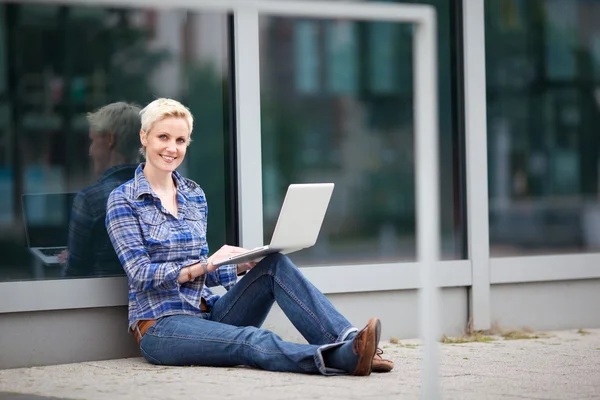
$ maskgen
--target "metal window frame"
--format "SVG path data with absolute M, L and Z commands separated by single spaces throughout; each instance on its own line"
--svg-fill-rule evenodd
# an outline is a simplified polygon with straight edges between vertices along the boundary
M 0 313 L 10 313 L 121 306 L 127 306 L 128 283 L 126 277 L 109 277 L 105 278 L 96 278 L 10 282 L 0 282 Z M 367 264 L 340 266 L 326 266 L 302 268 L 303 274 L 324 293 L 328 294 L 420 289 L 422 283 L 418 263 Z M 465 259 L 455 261 L 441 261 L 435 265 L 436 285 L 441 288 L 463 287 L 471 285 L 471 263 Z M 371 276 L 373 272 L 386 279 L 365 279 L 366 276 Z
M 439 261 L 439 228 L 438 173 L 437 144 L 437 76 L 435 21 L 435 10 L 431 6 L 387 3 L 355 3 L 311 1 L 311 7 L 300 1 L 201 0 L 175 0 L 168 3 L 157 0 L 129 0 L 128 7 L 181 8 L 199 11 L 215 11 L 232 12 L 234 16 L 235 113 L 237 148 L 239 235 L 241 245 L 247 247 L 262 245 L 263 232 L 262 215 L 262 180 L 260 110 L 260 82 L 258 50 L 259 42 L 258 31 L 259 15 L 325 18 L 345 18 L 357 20 L 388 21 L 415 23 L 415 119 L 417 130 L 425 133 L 416 135 L 416 175 L 418 204 L 417 217 L 417 262 L 403 263 L 362 265 L 360 269 L 353 265 L 339 265 L 324 267 L 307 267 L 302 269 L 324 293 L 354 292 L 372 290 L 397 290 L 422 287 L 422 279 L 434 282 L 432 277 L 423 276 L 425 269 L 419 266 L 420 261 L 431 266 L 427 271 L 436 271 L 436 284 L 442 287 L 471 285 L 470 264 L 469 260 Z M 120 305 L 126 304 L 126 298 L 106 289 L 111 281 L 120 288 L 125 278 L 91 278 L 60 281 L 9 282 L 0 283 L 0 312 Z M 72 4 L 102 6 L 123 4 L 116 0 L 47 0 L 46 3 Z M 18 295 L 47 284 L 55 289 L 53 297 L 34 298 Z M 366 283 L 364 277 L 367 272 L 372 276 L 387 276 L 393 278 Z M 333 285 L 330 276 L 344 276 L 340 283 Z M 77 293 L 90 293 L 85 302 Z
M 508 257 L 490 258 L 490 281 L 491 285 L 498 284 L 523 283 L 561 281 L 593 279 L 600 279 L 600 254 L 594 253 L 587 254 L 549 255 L 536 256 Z
M 487 150 L 486 79 L 484 0 L 463 0 L 463 11 L 464 91 L 466 165 L 468 258 L 472 266 L 472 282 L 469 294 L 469 317 L 473 328 L 477 330 L 489 329 L 491 325 L 490 287 L 489 211 L 488 196 Z

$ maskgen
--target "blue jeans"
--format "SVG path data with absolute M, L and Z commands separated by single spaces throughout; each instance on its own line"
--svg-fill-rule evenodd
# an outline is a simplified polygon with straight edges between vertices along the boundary
M 272 371 L 315 373 L 330 375 L 347 373 L 324 365 L 322 352 L 345 343 L 346 336 L 357 329 L 337 311 L 327 298 L 307 280 L 294 264 L 284 255 L 272 254 L 261 261 L 229 291 L 216 302 L 210 312 L 204 314 L 204 318 L 190 315 L 178 315 L 162 317 L 146 332 L 141 341 L 141 352 L 145 359 L 154 364 L 173 365 L 231 366 L 244 365 Z M 260 328 L 275 301 L 309 344 L 301 344 L 284 341 L 273 332 Z

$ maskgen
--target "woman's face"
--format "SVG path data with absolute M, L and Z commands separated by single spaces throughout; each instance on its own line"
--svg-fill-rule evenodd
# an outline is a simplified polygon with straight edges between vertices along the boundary
M 158 170 L 166 172 L 173 172 L 182 162 L 185 156 L 188 144 L 189 136 L 189 127 L 185 119 L 176 117 L 168 117 L 154 123 L 151 129 L 145 136 L 143 132 L 140 133 L 142 145 L 146 148 L 146 163 Z

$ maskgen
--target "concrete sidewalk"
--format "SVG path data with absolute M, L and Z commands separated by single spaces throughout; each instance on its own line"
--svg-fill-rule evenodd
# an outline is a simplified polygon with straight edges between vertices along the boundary
M 0 370 L 0 400 L 35 400 L 37 396 L 77 399 L 209 399 L 387 399 L 395 398 L 419 399 L 420 387 L 421 346 L 418 341 L 408 340 L 395 344 L 387 342 L 382 344 L 387 355 L 396 362 L 395 371 L 385 374 L 373 374 L 369 377 L 328 377 L 283 373 L 273 373 L 244 368 L 162 367 L 149 365 L 141 358 L 6 370 Z M 581 331 L 548 332 L 536 338 L 509 340 L 500 336 L 478 339 L 484 341 L 459 344 L 441 344 L 440 366 L 441 382 L 444 399 L 600 399 L 600 329 Z

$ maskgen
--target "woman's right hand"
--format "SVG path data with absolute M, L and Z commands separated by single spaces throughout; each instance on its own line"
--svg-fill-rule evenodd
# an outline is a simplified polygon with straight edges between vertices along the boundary
M 240 247 L 234 246 L 224 245 L 218 250 L 210 257 L 208 258 L 207 263 L 208 263 L 207 268 L 208 271 L 211 272 L 219 268 L 213 265 L 213 261 L 217 262 L 218 261 L 231 257 L 235 255 L 247 252 L 248 250 Z

